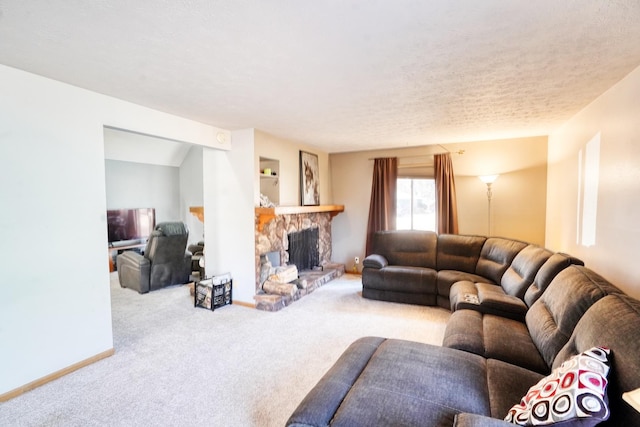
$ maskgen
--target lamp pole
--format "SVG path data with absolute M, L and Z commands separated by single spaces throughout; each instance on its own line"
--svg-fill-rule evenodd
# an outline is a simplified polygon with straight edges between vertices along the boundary
M 486 175 L 482 176 L 477 177 L 487 185 L 487 189 L 488 211 L 488 237 L 492 236 L 491 235 L 491 209 L 492 189 L 492 185 L 498 177 L 500 175 Z
M 488 210 L 488 237 L 492 236 L 491 235 L 491 208 L 492 188 L 491 190 L 492 183 L 487 183 L 487 190 Z

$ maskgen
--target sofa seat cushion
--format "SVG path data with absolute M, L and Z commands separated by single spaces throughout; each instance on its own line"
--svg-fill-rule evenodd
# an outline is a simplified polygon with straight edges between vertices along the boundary
M 395 302 L 432 306 L 436 304 L 436 271 L 429 268 L 400 266 L 393 266 L 391 265 L 381 269 L 369 268 L 364 268 L 362 274 L 363 291 L 362 294 L 365 298 Z
M 443 346 L 457 349 L 513 364 L 541 374 L 548 373 L 550 369 L 534 344 L 525 324 L 518 321 L 489 314 L 484 314 L 475 310 L 458 310 L 451 315 L 446 327 L 443 342 Z
M 377 425 L 430 426 L 451 426 L 457 413 L 466 412 L 490 416 L 491 406 L 489 401 L 486 359 L 466 352 L 409 341 L 366 337 L 358 340 L 352 344 L 304 399 L 289 419 L 288 426 L 372 426 Z
M 504 290 L 501 286 L 479 282 L 462 281 L 454 283 L 450 290 L 450 305 L 451 311 L 463 309 L 470 309 L 479 311 L 485 313 L 492 314 L 524 322 L 526 312 L 528 308 L 522 300 L 514 296 L 506 294 Z
M 436 271 L 430 268 L 389 265 L 383 269 L 367 271 L 367 287 L 369 288 L 387 291 L 396 291 L 419 294 L 424 293 L 436 295 Z
M 519 403 L 521 399 L 530 388 L 542 379 L 544 375 L 506 362 L 494 359 L 487 359 L 487 379 L 491 408 L 491 417 L 503 420 L 513 406 Z

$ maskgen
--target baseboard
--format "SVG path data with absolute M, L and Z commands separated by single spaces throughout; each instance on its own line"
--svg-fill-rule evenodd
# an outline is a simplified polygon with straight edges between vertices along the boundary
M 232 304 L 250 308 L 256 308 L 255 303 L 246 302 L 242 301 L 233 300 Z
M 3 394 L 0 394 L 0 402 L 4 402 L 14 398 L 20 395 L 66 375 L 91 364 L 111 356 L 116 352 L 113 348 L 98 354 L 60 370 L 22 386 Z

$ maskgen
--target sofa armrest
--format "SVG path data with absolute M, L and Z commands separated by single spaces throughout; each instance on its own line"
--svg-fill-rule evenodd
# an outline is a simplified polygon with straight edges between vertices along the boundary
M 127 251 L 117 256 L 116 260 L 118 275 L 121 287 L 124 287 L 136 290 L 140 293 L 145 293 L 149 291 L 150 277 L 150 271 L 151 267 L 149 259 L 133 251 Z
M 363 267 L 374 268 L 380 269 L 388 266 L 388 260 L 384 256 L 376 254 L 372 254 L 368 256 L 363 260 Z
M 509 426 L 513 427 L 513 424 L 502 420 L 481 415 L 466 413 L 461 413 L 456 415 L 454 422 L 453 427 L 505 427 Z

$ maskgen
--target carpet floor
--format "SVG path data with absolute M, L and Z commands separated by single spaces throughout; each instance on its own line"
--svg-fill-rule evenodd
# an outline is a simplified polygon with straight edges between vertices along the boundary
M 450 313 L 445 309 L 375 301 L 361 298 L 361 276 L 346 275 L 333 281 L 278 312 L 265 312 L 236 305 L 225 306 L 213 312 L 200 308 L 195 308 L 187 286 L 170 287 L 143 295 L 119 286 L 116 273 L 111 274 L 111 290 L 115 354 L 0 405 L 0 426 L 282 426 L 305 395 L 330 367 L 351 342 L 362 336 L 384 336 L 440 345 Z

